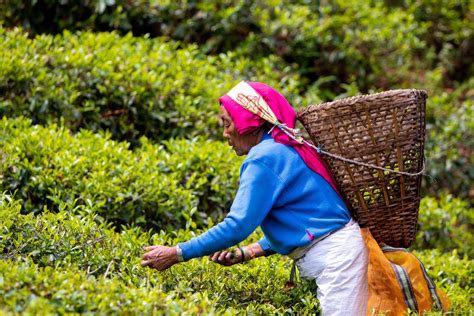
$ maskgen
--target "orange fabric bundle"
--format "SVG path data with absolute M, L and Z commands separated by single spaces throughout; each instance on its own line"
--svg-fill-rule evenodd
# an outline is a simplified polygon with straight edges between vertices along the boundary
M 450 303 L 446 295 L 441 291 L 436 289 L 434 284 L 428 276 L 421 262 L 412 254 L 402 248 L 380 247 L 367 228 L 363 228 L 361 232 L 369 253 L 368 272 L 369 295 L 367 315 L 403 315 L 407 314 L 409 309 L 422 314 L 427 311 L 437 308 L 439 310 L 448 311 Z

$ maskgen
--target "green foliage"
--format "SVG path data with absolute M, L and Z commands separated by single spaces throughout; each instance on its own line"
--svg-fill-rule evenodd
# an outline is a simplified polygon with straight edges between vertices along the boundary
M 474 294 L 474 260 L 466 255 L 460 257 L 456 250 L 449 253 L 442 253 L 436 249 L 423 251 L 415 251 L 414 253 L 424 264 L 430 276 L 435 282 L 437 286 L 445 291 L 451 302 L 451 312 L 455 315 L 461 315 L 469 313 L 474 309 L 472 298 Z
M 208 1 L 180 0 L 176 1 L 110 0 L 71 1 L 43 0 L 27 1 L 7 0 L 0 4 L 0 18 L 7 27 L 20 26 L 32 34 L 52 33 L 56 34 L 66 30 L 74 31 L 78 30 L 109 31 L 116 30 L 122 35 L 131 32 L 138 37 L 147 34 L 152 37 L 167 36 L 176 40 L 202 44 L 206 43 L 207 50 L 218 53 L 235 48 L 253 30 L 257 30 L 249 1 Z
M 149 244 L 171 244 L 188 239 L 193 235 L 187 231 L 179 231 L 174 234 L 161 233 L 152 235 L 133 228 L 117 233 L 102 222 L 93 213 L 93 207 L 81 209 L 81 217 L 72 214 L 75 210 L 67 210 L 68 204 L 63 204 L 64 212 L 54 214 L 47 211 L 37 216 L 20 214 L 21 203 L 4 194 L 0 199 L 1 234 L 0 245 L 0 290 L 1 294 L 0 305 L 10 311 L 34 313 L 42 309 L 53 312 L 96 312 L 107 313 L 132 311 L 135 305 L 139 305 L 134 313 L 165 312 L 175 314 L 204 312 L 221 314 L 225 312 L 232 314 L 246 312 L 262 313 L 316 311 L 318 306 L 314 296 L 314 285 L 310 282 L 301 282 L 296 290 L 286 292 L 282 290 L 289 274 L 290 262 L 275 256 L 228 268 L 211 263 L 207 259 L 195 260 L 176 266 L 163 273 L 139 267 L 139 259 L 143 252 L 142 247 Z M 254 241 L 262 235 L 255 234 L 250 240 Z
M 472 16 L 473 6 L 470 1 L 445 0 L 441 2 L 432 0 L 382 1 L 332 1 L 319 3 L 302 1 L 274 0 L 270 1 L 224 0 L 213 1 L 207 0 L 151 1 L 97 0 L 87 1 L 41 0 L 29 1 L 7 0 L 0 5 L 0 18 L 6 27 L 21 26 L 33 34 L 44 33 L 60 33 L 64 30 L 117 31 L 123 35 L 131 31 L 136 35 L 166 36 L 175 40 L 199 44 L 203 52 L 215 54 L 243 48 L 249 56 L 267 56 L 271 54 L 281 56 L 289 63 L 297 63 L 302 74 L 312 81 L 320 77 L 331 77 L 333 90 L 356 80 L 364 92 L 373 84 L 382 89 L 409 79 L 409 73 L 400 69 L 411 70 L 438 65 L 443 67 L 446 80 L 462 81 L 473 75 L 472 58 L 466 58 L 473 47 L 473 23 Z
M 270 50 L 287 61 L 297 63 L 310 85 L 324 78 L 324 85 L 326 92 L 324 99 L 333 99 L 337 90 L 341 91 L 342 85 L 353 82 L 363 91 L 373 86 L 385 89 L 397 84 L 401 80 L 400 75 L 404 75 L 403 69 L 414 67 L 413 53 L 424 47 L 424 43 L 419 40 L 420 26 L 414 18 L 402 11 L 390 11 L 381 2 L 355 1 L 332 1 L 321 7 L 318 15 L 315 5 L 301 4 L 288 5 L 288 1 L 273 1 L 277 6 L 265 14 L 262 10 L 262 15 L 258 21 Z M 251 44 L 259 42 L 253 40 Z
M 228 211 L 237 186 L 238 168 L 240 160 L 225 143 L 205 140 L 170 140 L 161 145 L 154 145 L 142 137 L 142 146 L 134 152 L 128 149 L 128 143 L 120 143 L 110 140 L 110 135 L 98 135 L 84 129 L 74 137 L 65 128 L 52 125 L 48 127 L 32 126 L 27 119 L 2 119 L 0 123 L 0 147 L 2 152 L 0 186 L 0 191 L 15 193 L 17 198 L 22 200 L 25 212 L 41 212 L 45 206 L 52 210 L 59 210 L 60 203 L 65 202 L 72 207 L 93 206 L 97 213 L 119 227 L 123 224 L 130 224 L 158 228 L 202 225 L 210 215 L 215 219 L 221 217 Z
M 427 197 L 421 200 L 419 215 L 419 226 L 416 244 L 411 248 L 416 249 L 436 249 L 442 252 L 450 252 L 456 249 L 459 254 L 467 254 L 469 258 L 474 258 L 474 214 L 467 202 L 450 196 L 444 196 L 439 200 L 435 198 Z
M 238 168 L 241 161 L 225 144 L 217 142 L 220 132 L 217 123 L 217 98 L 241 79 L 262 81 L 280 90 L 295 107 L 367 92 L 398 88 L 418 88 L 428 90 L 426 121 L 427 125 L 425 194 L 420 207 L 419 231 L 413 248 L 439 287 L 448 292 L 455 315 L 473 311 L 474 277 L 473 265 L 474 130 L 473 33 L 473 1 L 442 0 L 324 1 L 318 6 L 311 1 L 185 0 L 170 1 L 120 0 L 30 0 L 0 0 L 0 112 L 0 193 L 0 249 L 0 314 L 42 314 L 89 313 L 108 314 L 315 314 L 318 309 L 314 283 L 302 281 L 291 291 L 282 290 L 289 274 L 291 262 L 277 255 L 228 268 L 213 264 L 205 258 L 180 264 L 162 273 L 139 267 L 144 245 L 157 244 L 173 245 L 191 238 L 223 217 L 229 208 L 238 183 Z M 251 243 L 262 237 L 259 230 L 248 239 Z
M 68 128 L 74 131 L 85 128 L 95 131 L 106 129 L 111 132 L 113 139 L 130 141 L 135 146 L 141 136 L 162 140 L 172 137 L 192 137 L 200 134 L 215 138 L 220 134 L 217 121 L 218 97 L 242 79 L 264 81 L 281 89 L 286 93 L 296 92 L 296 77 L 279 71 L 278 59 L 272 58 L 259 60 L 243 58 L 231 53 L 214 56 L 204 56 L 195 45 L 181 48 L 179 43 L 167 42 L 161 39 L 134 38 L 130 35 L 122 37 L 114 33 L 84 33 L 53 36 L 45 35 L 30 39 L 19 30 L 8 31 L 0 27 L 0 116 L 28 116 L 36 124 L 63 121 Z
M 453 80 L 461 82 L 472 77 L 474 73 L 474 66 L 471 52 L 474 48 L 474 20 L 472 14 L 474 11 L 474 5 L 472 1 L 466 0 L 406 0 L 404 4 L 400 5 L 400 9 L 409 11 L 415 18 L 421 24 L 425 26 L 421 38 L 429 49 L 427 53 L 435 56 L 432 61 L 435 66 L 443 68 L 443 79 L 446 85 L 451 87 L 452 83 L 448 81 Z
M 192 238 L 192 232 L 182 230 L 171 234 L 163 232 L 154 235 L 136 228 L 130 228 L 117 233 L 94 214 L 94 206 L 73 210 L 64 202 L 60 207 L 63 211 L 59 213 L 52 213 L 47 210 L 39 215 L 21 214 L 21 203 L 2 193 L 0 201 L 0 305 L 4 312 L 29 313 L 47 312 L 54 313 L 147 313 L 165 313 L 175 315 L 184 313 L 227 314 L 271 314 L 278 313 L 305 314 L 317 312 L 318 304 L 314 296 L 314 283 L 302 280 L 298 281 L 296 289 L 284 292 L 283 287 L 288 278 L 291 262 L 277 255 L 252 261 L 247 264 L 224 267 L 212 263 L 205 259 L 196 259 L 177 265 L 162 273 L 139 267 L 139 260 L 144 245 L 155 244 L 172 244 Z M 473 286 L 472 260 L 465 257 L 459 258 L 456 252 L 443 254 L 436 250 L 415 253 L 425 264 L 430 274 L 439 287 L 443 288 L 452 300 L 453 309 L 462 312 L 469 311 L 472 306 L 469 302 Z M 255 242 L 262 234 L 258 232 L 249 238 L 249 242 Z
M 436 195 L 443 191 L 447 191 L 464 198 L 474 198 L 474 153 L 474 77 L 454 90 L 436 95 L 431 95 L 427 101 L 427 140 L 425 150 L 427 161 L 427 171 L 428 177 L 425 177 L 425 186 L 427 194 Z

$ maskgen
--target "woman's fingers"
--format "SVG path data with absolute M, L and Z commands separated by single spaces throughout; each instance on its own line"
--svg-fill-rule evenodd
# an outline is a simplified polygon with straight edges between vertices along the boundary
M 224 250 L 223 251 L 219 251 L 209 256 L 209 260 L 214 261 L 212 262 L 218 263 L 222 265 L 228 266 L 232 265 L 241 261 L 241 254 L 234 251 Z
M 144 254 L 142 257 L 143 260 L 149 260 L 157 257 L 156 249 L 152 250 Z
M 145 246 L 144 249 L 145 251 L 149 251 L 153 250 L 158 247 L 160 246 L 154 245 L 150 246 Z
M 225 264 L 225 257 L 228 252 L 229 251 L 219 251 L 210 256 L 210 260 L 216 263 L 223 264 Z
M 221 252 L 218 258 L 218 262 L 220 263 L 224 262 L 226 254 L 229 252 L 225 251 L 222 251 L 224 252 Z
M 233 249 L 235 250 L 229 251 L 229 252 L 226 256 L 226 260 L 229 260 L 233 262 L 240 261 L 241 256 L 240 255 L 240 251 Z
M 212 259 L 210 260 L 217 263 L 218 261 L 219 256 L 221 252 L 222 251 L 217 251 L 219 252 L 215 252 L 210 259 Z
M 144 266 L 162 271 L 167 269 L 179 261 L 176 254 L 176 247 L 171 247 L 158 245 L 156 246 L 146 247 L 143 249 L 150 250 L 142 256 L 141 265 Z
M 230 265 L 231 265 L 237 262 L 236 259 L 237 259 L 235 254 L 231 252 L 228 252 L 225 257 L 225 261 Z

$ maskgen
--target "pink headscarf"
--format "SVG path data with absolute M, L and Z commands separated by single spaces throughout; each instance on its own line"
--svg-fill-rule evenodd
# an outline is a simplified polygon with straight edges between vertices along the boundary
M 297 152 L 309 168 L 316 172 L 326 180 L 336 192 L 339 192 L 331 173 L 328 170 L 324 162 L 319 155 L 313 148 L 306 144 L 301 144 L 291 138 L 277 127 L 272 130 L 271 135 L 276 142 L 293 147 Z M 247 82 L 267 103 L 274 113 L 279 121 L 291 128 L 295 128 L 296 117 L 296 113 L 292 107 L 284 97 L 272 88 L 262 83 L 256 82 Z M 256 130 L 264 124 L 265 120 L 242 107 L 227 94 L 219 98 L 220 102 L 228 112 L 232 119 L 237 132 L 241 135 L 245 135 Z

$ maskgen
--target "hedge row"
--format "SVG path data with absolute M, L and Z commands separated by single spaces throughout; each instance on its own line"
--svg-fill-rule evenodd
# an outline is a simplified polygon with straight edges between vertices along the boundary
M 333 92 L 329 93 L 323 86 L 325 79 L 321 78 L 302 94 L 299 77 L 291 74 L 290 69 L 282 69 L 275 58 L 256 61 L 239 57 L 233 53 L 216 57 L 204 57 L 196 47 L 179 48 L 179 44 L 156 39 L 121 38 L 116 34 L 98 34 L 84 33 L 79 35 L 43 36 L 31 40 L 19 31 L 7 31 L 0 28 L 0 56 L 4 62 L 0 64 L 0 116 L 27 116 L 35 123 L 61 122 L 74 132 L 86 127 L 92 131 L 109 130 L 113 139 L 129 141 L 135 148 L 139 143 L 139 138 L 144 135 L 151 139 L 158 140 L 184 136 L 189 139 L 197 135 L 216 139 L 221 132 L 217 124 L 217 97 L 242 78 L 261 80 L 280 89 L 297 108 L 335 96 Z M 472 152 L 474 141 L 472 118 L 474 80 L 467 81 L 454 90 L 443 92 L 443 70 L 437 69 L 426 73 L 424 78 L 413 78 L 411 87 L 419 87 L 428 90 L 427 117 L 428 136 L 426 145 L 427 171 L 430 177 L 425 178 L 425 192 L 431 195 L 438 195 L 443 190 L 464 198 L 474 196 L 474 156 Z M 350 96 L 361 92 L 355 83 L 345 86 L 346 92 L 336 97 Z
M 2 154 L 0 162 L 0 191 L 9 191 L 23 201 L 24 211 L 36 213 L 40 212 L 46 207 L 56 211 L 63 201 L 72 207 L 84 205 L 93 205 L 98 213 L 118 227 L 123 224 L 138 225 L 149 228 L 182 227 L 186 225 L 202 225 L 207 223 L 208 216 L 216 219 L 221 217 L 228 211 L 237 186 L 240 160 L 225 143 L 199 139 L 187 140 L 170 140 L 154 146 L 146 138 L 142 138 L 140 148 L 132 152 L 125 142 L 120 143 L 110 140 L 110 134 L 94 134 L 90 131 L 83 130 L 73 137 L 66 128 L 53 125 L 47 127 L 33 126 L 27 119 L 2 119 L 0 123 L 0 150 Z
M 270 314 L 280 313 L 305 314 L 316 312 L 318 304 L 314 296 L 314 283 L 299 280 L 296 288 L 290 291 L 283 291 L 284 285 L 288 279 L 291 263 L 287 258 L 276 255 L 255 260 L 245 265 L 224 267 L 211 263 L 206 258 L 193 260 L 176 266 L 163 273 L 141 268 L 139 262 L 143 246 L 150 244 L 174 244 L 192 237 L 190 231 L 177 231 L 173 234 L 142 232 L 135 227 L 116 232 L 94 215 L 95 206 L 83 208 L 79 218 L 66 202 L 60 207 L 64 210 L 55 214 L 47 210 L 38 216 L 21 214 L 21 203 L 4 194 L 0 198 L 0 233 L 0 311 L 11 313 L 106 313 L 173 314 L 192 313 L 239 314 L 243 313 Z M 460 258 L 456 252 L 442 254 L 439 250 L 417 251 L 418 257 L 422 260 L 438 286 L 446 291 L 452 301 L 453 310 L 462 313 L 468 311 L 473 307 L 470 298 L 474 284 L 471 259 L 466 256 Z M 249 241 L 254 241 L 262 235 L 258 232 L 250 237 Z
M 85 1 L 43 0 L 28 1 L 6 0 L 0 7 L 0 18 L 7 27 L 22 26 L 32 33 L 59 33 L 65 30 L 76 30 L 91 29 L 97 31 L 117 30 L 123 34 L 131 31 L 136 35 L 167 36 L 176 40 L 199 44 L 205 52 L 218 53 L 239 48 L 251 55 L 266 56 L 273 54 L 283 57 L 287 63 L 297 63 L 302 74 L 309 79 L 330 76 L 332 89 L 355 80 L 364 91 L 374 85 L 386 87 L 410 77 L 408 72 L 400 74 L 400 68 L 413 69 L 420 65 L 422 69 L 433 68 L 437 65 L 442 66 L 447 80 L 463 81 L 474 74 L 472 59 L 466 57 L 473 48 L 473 20 L 470 14 L 474 9 L 472 2 L 465 0 L 445 0 L 441 2 L 432 0 L 376 1 L 339 0 L 319 3 L 303 1 L 275 0 L 266 2 L 242 0 L 225 1 L 195 0 L 169 1 L 117 0 L 112 1 L 100 0 Z
M 23 115 L 29 117 L 36 123 L 58 122 L 62 120 L 67 127 L 74 131 L 85 128 L 95 131 L 106 129 L 110 131 L 114 139 L 131 141 L 134 145 L 142 135 L 160 140 L 172 137 L 192 137 L 200 134 L 216 138 L 220 133 L 217 122 L 218 98 L 242 79 L 262 81 L 278 88 L 288 95 L 298 94 L 297 77 L 280 67 L 277 58 L 260 59 L 240 57 L 232 53 L 215 56 L 205 56 L 194 46 L 181 47 L 179 43 L 167 42 L 162 39 L 134 38 L 130 35 L 122 37 L 115 33 L 84 33 L 53 36 L 45 35 L 30 39 L 19 29 L 9 31 L 0 27 L 0 115 L 9 117 Z
M 182 227 L 201 227 L 220 219 L 227 213 L 237 188 L 240 160 L 225 143 L 198 139 L 190 140 L 169 140 L 159 145 L 153 144 L 145 138 L 141 138 L 141 146 L 132 152 L 126 143 L 121 143 L 110 140 L 110 135 L 94 134 L 87 130 L 73 136 L 64 128 L 53 125 L 47 127 L 33 126 L 25 119 L 2 119 L 0 123 L 0 147 L 2 154 L 0 165 L 0 190 L 15 194 L 16 199 L 21 199 L 24 212 L 39 213 L 45 208 L 61 212 L 60 206 L 66 203 L 71 208 L 95 207 L 93 211 L 118 228 L 124 224 L 158 229 Z M 437 199 L 428 196 L 422 200 L 420 208 L 420 233 L 415 249 L 436 248 L 444 252 L 456 249 L 473 257 L 474 241 L 472 234 L 474 223 L 471 206 L 466 201 L 448 196 Z
M 0 238 L 0 310 L 21 313 L 53 312 L 58 313 L 111 313 L 154 314 L 169 313 L 175 315 L 204 313 L 231 314 L 250 312 L 261 314 L 289 312 L 299 314 L 303 311 L 316 311 L 318 304 L 313 295 L 314 283 L 302 282 L 298 288 L 290 292 L 284 292 L 283 287 L 289 275 L 290 261 L 275 256 L 226 269 L 205 259 L 190 261 L 172 268 L 168 271 L 161 273 L 140 267 L 139 263 L 145 244 L 174 244 L 192 237 L 190 232 L 178 231 L 172 234 L 161 233 L 152 235 L 148 232 L 144 233 L 136 228 L 130 228 L 118 233 L 111 229 L 93 214 L 95 206 L 84 208 L 81 217 L 73 216 L 68 204 L 63 204 L 64 211 L 54 214 L 47 211 L 37 216 L 30 214 L 21 216 L 20 203 L 4 195 L 0 199 L 0 230 L 5 238 Z M 254 241 L 261 235 L 257 234 L 250 239 Z

